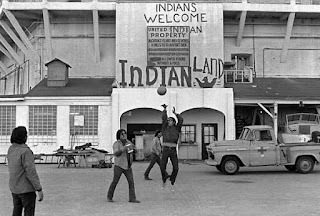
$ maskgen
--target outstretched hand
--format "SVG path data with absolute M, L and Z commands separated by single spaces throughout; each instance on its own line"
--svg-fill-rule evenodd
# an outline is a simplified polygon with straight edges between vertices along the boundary
M 173 107 L 173 111 L 172 109 L 173 114 L 176 114 L 174 105 Z
M 39 196 L 38 201 L 42 202 L 41 201 L 43 200 L 44 196 L 43 192 L 42 191 L 38 191 L 38 198 Z
M 165 104 L 160 105 L 165 109 L 167 108 L 167 105 Z

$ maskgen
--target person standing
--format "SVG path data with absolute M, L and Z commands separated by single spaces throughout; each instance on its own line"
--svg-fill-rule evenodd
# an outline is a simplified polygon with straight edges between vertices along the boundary
M 39 177 L 37 173 L 34 161 L 34 155 L 31 149 L 26 145 L 27 137 L 27 131 L 24 126 L 20 126 L 13 129 L 10 141 L 13 144 L 9 147 L 7 155 L 9 174 L 9 185 L 13 200 L 13 216 L 21 216 L 24 208 L 24 216 L 31 216 L 35 215 L 36 196 L 36 190 L 38 194 L 38 201 L 42 201 L 44 196 L 42 190 Z
M 140 201 L 136 199 L 134 183 L 132 167 L 131 167 L 133 160 L 133 149 L 135 148 L 133 144 L 127 139 L 127 134 L 125 130 L 123 129 L 119 129 L 116 134 L 117 141 L 114 142 L 113 147 L 114 157 L 115 155 L 114 162 L 114 173 L 113 180 L 110 185 L 107 195 L 107 201 L 109 202 L 113 202 L 113 198 L 115 189 L 119 181 L 122 174 L 124 174 L 128 182 L 129 186 L 129 202 L 138 203 L 140 203 Z
M 162 135 L 162 132 L 159 130 L 157 130 L 155 134 L 155 138 L 154 136 L 153 141 L 151 148 L 151 160 L 149 165 L 144 174 L 145 180 L 151 180 L 153 179 L 149 178 L 149 174 L 155 163 L 157 163 L 159 166 L 161 171 L 161 167 L 160 158 L 162 145 L 161 147 L 161 141 L 160 139 Z
M 175 107 L 173 107 L 173 114 L 176 115 L 177 119 L 178 119 L 178 123 L 176 123 L 176 120 L 172 117 L 168 118 L 167 113 L 167 109 L 166 111 L 167 105 L 163 103 L 162 122 L 163 145 L 162 159 L 161 162 L 161 167 L 162 179 L 163 183 L 162 188 L 164 189 L 166 185 L 166 181 L 169 177 L 170 178 L 171 186 L 171 190 L 174 191 L 174 186 L 178 172 L 179 168 L 178 164 L 177 147 L 180 133 L 183 122 L 183 119 L 179 113 L 178 115 L 175 111 Z M 166 167 L 168 162 L 169 157 L 173 167 L 172 174 L 168 175 L 166 171 Z

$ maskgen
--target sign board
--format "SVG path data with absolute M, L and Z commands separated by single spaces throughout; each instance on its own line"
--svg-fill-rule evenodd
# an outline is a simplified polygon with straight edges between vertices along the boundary
M 82 115 L 74 115 L 74 126 L 84 126 L 84 116 Z
M 190 33 L 189 26 L 147 26 L 147 46 L 148 44 L 147 52 L 148 66 L 190 66 Z

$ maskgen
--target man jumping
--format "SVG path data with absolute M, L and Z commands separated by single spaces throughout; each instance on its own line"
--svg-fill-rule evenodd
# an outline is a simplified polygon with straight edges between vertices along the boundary
M 167 109 L 166 111 L 167 106 L 168 105 L 164 104 L 162 105 L 164 109 L 162 115 L 162 124 L 163 144 L 163 148 L 161 164 L 161 170 L 163 183 L 162 188 L 164 189 L 166 185 L 166 181 L 169 177 L 170 178 L 171 184 L 171 190 L 174 191 L 174 185 L 178 172 L 179 168 L 178 164 L 177 147 L 180 133 L 183 122 L 183 118 L 178 114 L 175 111 L 175 107 L 173 107 L 173 114 L 175 114 L 178 120 L 178 122 L 176 125 L 176 120 L 172 117 L 168 118 L 167 113 Z M 168 162 L 169 157 L 173 167 L 172 174 L 168 175 L 166 171 L 166 167 Z

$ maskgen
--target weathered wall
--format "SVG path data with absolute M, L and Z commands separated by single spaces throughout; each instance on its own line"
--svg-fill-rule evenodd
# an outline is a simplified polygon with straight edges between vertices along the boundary
M 318 71 L 320 64 L 318 60 L 320 52 L 320 40 L 318 36 L 320 33 L 320 26 L 307 20 L 302 24 L 295 24 L 293 28 L 292 35 L 289 44 L 286 60 L 285 62 L 280 62 L 280 57 L 284 41 L 286 30 L 286 22 L 278 24 L 272 22 L 268 20 L 259 19 L 259 22 L 263 22 L 266 24 L 246 24 L 244 29 L 243 38 L 239 47 L 236 46 L 236 36 L 238 29 L 238 25 L 226 24 L 224 26 L 224 33 L 225 37 L 224 42 L 225 43 L 224 54 L 225 61 L 231 61 L 231 54 L 252 54 L 255 63 L 249 66 L 254 66 L 257 77 L 297 77 L 301 78 L 312 77 L 319 78 L 320 74 Z

